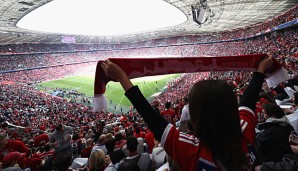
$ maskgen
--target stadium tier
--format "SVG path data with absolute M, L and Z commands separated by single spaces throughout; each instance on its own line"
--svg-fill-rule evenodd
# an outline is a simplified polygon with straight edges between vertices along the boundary
M 298 26 L 298 5 L 286 12 L 271 19 L 245 28 L 223 32 L 198 35 L 182 35 L 137 42 L 113 44 L 68 44 L 44 43 L 0 44 L 0 170 L 25 170 L 29 168 L 33 171 L 44 170 L 87 170 L 93 167 L 101 171 L 120 170 L 124 167 L 139 170 L 159 170 L 170 167 L 175 169 L 188 171 L 190 167 L 199 170 L 238 170 L 238 166 L 228 162 L 232 158 L 240 164 L 239 170 L 272 170 L 287 165 L 297 171 L 298 139 L 297 135 L 298 127 Z M 94 80 L 96 65 L 99 60 L 104 61 L 109 58 L 152 57 L 202 57 L 237 56 L 245 54 L 266 54 L 276 59 L 287 72 L 290 79 L 273 87 L 263 82 L 271 63 L 266 59 L 259 63 L 255 73 L 241 71 L 203 72 L 166 75 L 139 78 L 132 80 L 133 87 L 118 67 L 108 63 L 103 64 L 105 74 L 110 75 L 109 70 L 119 71 L 121 78 L 114 75 L 121 83 L 111 82 L 105 86 L 108 107 L 101 111 L 93 111 Z M 238 144 L 234 146 L 239 157 L 232 156 L 215 142 L 220 138 L 237 139 Z M 215 136 L 212 140 L 201 139 L 209 129 L 200 130 L 212 125 L 218 129 L 210 129 Z M 199 121 L 207 118 L 215 113 L 218 112 L 216 122 L 206 124 Z M 229 104 L 234 107 L 229 112 L 238 114 L 228 119 L 222 116 L 227 114 Z M 196 103 L 204 103 L 210 108 L 208 117 L 201 116 L 207 109 Z M 207 101 L 223 99 L 220 104 L 207 104 Z M 222 136 L 223 130 L 231 129 L 234 134 Z M 228 154 L 227 158 L 212 148 L 217 148 Z M 199 84 L 205 81 L 206 86 L 202 91 Z M 230 123 L 222 127 L 218 126 L 221 121 Z M 30 6 L 30 2 L 21 1 L 17 3 Z M 209 87 L 206 83 L 211 80 L 215 81 Z M 223 91 L 217 91 L 216 86 L 223 87 Z M 191 155 L 181 158 L 182 152 Z M 259 151 L 257 157 L 255 152 L 256 146 Z M 237 111 L 238 104 L 244 106 Z M 227 89 L 232 95 L 224 94 Z M 186 158 L 192 162 L 186 164 Z M 292 165 L 285 161 L 292 160 Z M 249 164 L 246 157 L 251 159 Z M 259 154 L 265 155 L 261 159 Z M 142 92 L 144 98 L 138 93 Z M 200 127 L 199 123 L 205 126 Z M 217 107 L 222 107 L 223 111 Z

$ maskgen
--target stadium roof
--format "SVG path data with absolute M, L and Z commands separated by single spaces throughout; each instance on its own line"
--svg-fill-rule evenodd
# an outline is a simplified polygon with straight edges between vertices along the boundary
M 207 0 L 208 6 L 215 15 L 209 14 L 211 20 L 209 20 L 201 26 L 193 21 L 192 6 L 199 7 L 204 0 L 163 0 L 165 1 L 182 11 L 187 17 L 187 21 L 178 25 L 142 32 L 127 35 L 115 36 L 93 36 L 75 35 L 76 43 L 97 44 L 116 44 L 130 42 L 137 42 L 160 38 L 185 35 L 204 34 L 227 31 L 245 27 L 263 22 L 271 19 L 278 15 L 282 14 L 289 9 L 297 5 L 297 0 L 214 0 Z M 57 34 L 42 32 L 32 31 L 16 27 L 17 22 L 28 13 L 52 1 L 53 0 L 2 0 L 0 7 L 0 44 L 7 44 L 35 42 L 46 43 L 61 43 L 62 34 Z

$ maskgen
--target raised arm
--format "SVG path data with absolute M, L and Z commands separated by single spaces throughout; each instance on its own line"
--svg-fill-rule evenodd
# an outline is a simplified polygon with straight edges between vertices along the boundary
M 242 107 L 242 106 L 250 108 L 253 112 L 254 111 L 256 107 L 255 106 L 259 97 L 259 94 L 262 88 L 262 85 L 264 81 L 265 75 L 264 75 L 267 69 L 273 64 L 272 58 L 271 56 L 264 59 L 260 62 L 258 67 L 257 72 L 254 72 L 251 80 L 248 86 L 243 94 L 242 99 L 241 97 L 239 106 Z
M 108 60 L 105 60 L 107 61 L 101 63 L 101 65 L 104 71 L 108 77 L 115 81 L 119 81 L 126 93 L 125 94 L 137 110 L 140 115 L 141 115 L 151 131 L 152 131 L 155 137 L 158 141 L 161 141 L 161 138 L 164 131 L 168 123 L 167 122 L 159 113 L 154 110 L 146 99 L 140 91 L 138 87 L 133 85 L 132 83 L 124 71 L 117 65 L 113 63 Z

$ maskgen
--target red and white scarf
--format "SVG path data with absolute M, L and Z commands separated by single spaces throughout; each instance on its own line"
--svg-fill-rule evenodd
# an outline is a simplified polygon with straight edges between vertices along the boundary
M 134 78 L 146 76 L 162 75 L 166 74 L 181 73 L 192 73 L 196 72 L 217 71 L 256 71 L 259 63 L 264 57 L 267 57 L 267 54 L 254 54 L 250 55 L 229 56 L 215 57 L 182 57 L 162 58 L 164 57 L 156 58 L 110 58 L 109 60 L 114 63 L 120 66 L 128 76 L 130 78 Z M 94 111 L 100 111 L 106 108 L 107 104 L 106 99 L 104 95 L 106 88 L 106 84 L 111 80 L 106 76 L 101 67 L 100 64 L 103 61 L 99 61 L 97 64 L 95 76 L 94 91 L 93 107 Z M 266 73 L 267 78 L 266 80 L 269 87 L 273 87 L 280 83 L 289 79 L 289 75 L 287 73 L 282 67 L 280 63 L 275 59 L 273 59 L 273 64 Z

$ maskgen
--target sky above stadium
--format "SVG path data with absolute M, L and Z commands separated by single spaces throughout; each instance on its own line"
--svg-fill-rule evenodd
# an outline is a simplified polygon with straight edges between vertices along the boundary
M 18 27 L 30 30 L 55 33 L 84 35 L 109 36 L 125 35 L 126 34 L 138 33 L 151 30 L 180 24 L 186 21 L 187 17 L 178 9 L 162 0 L 54 0 L 49 3 L 33 11 L 22 18 L 17 24 Z

